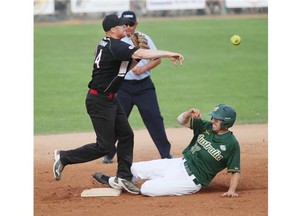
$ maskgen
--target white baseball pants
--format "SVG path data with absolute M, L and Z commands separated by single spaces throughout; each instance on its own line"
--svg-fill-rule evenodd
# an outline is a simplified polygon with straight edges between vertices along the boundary
M 141 194 L 148 196 L 158 196 L 181 195 L 195 193 L 199 191 L 202 187 L 200 184 L 196 185 L 193 180 L 196 177 L 193 175 L 189 176 L 185 169 L 184 164 L 183 158 L 175 158 L 171 159 L 162 159 L 140 162 L 135 162 L 132 164 L 131 171 L 133 175 L 133 181 L 135 182 L 141 179 L 147 180 L 141 185 Z

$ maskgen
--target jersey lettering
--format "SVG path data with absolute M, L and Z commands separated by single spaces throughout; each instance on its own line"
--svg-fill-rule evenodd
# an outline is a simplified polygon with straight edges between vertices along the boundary
M 97 68 L 100 68 L 99 64 L 101 59 L 102 53 L 102 49 L 100 49 L 99 53 L 95 59 L 95 62 L 94 62 L 97 66 Z
M 194 153 L 201 150 L 201 147 L 198 145 L 196 144 L 193 146 L 192 147 L 190 150 L 193 155 Z
M 100 41 L 99 45 L 105 47 L 108 43 L 102 40 L 103 41 Z
M 199 134 L 197 141 L 197 143 L 203 147 L 210 155 L 218 161 L 220 161 L 223 157 L 220 150 L 214 148 L 211 144 L 212 143 L 204 139 L 204 135 L 203 134 Z

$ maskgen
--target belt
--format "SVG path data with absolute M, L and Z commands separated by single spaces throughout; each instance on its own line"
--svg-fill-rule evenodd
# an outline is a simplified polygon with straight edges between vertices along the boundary
M 107 95 L 108 99 L 112 99 L 111 100 L 115 98 L 116 94 L 114 93 L 106 93 L 104 92 L 102 93 L 97 90 L 93 89 L 91 89 L 90 88 L 89 93 L 95 95 L 102 94 Z
M 130 84 L 137 84 L 149 79 L 150 79 L 150 76 L 145 77 L 144 79 L 138 80 L 124 80 L 124 82 L 126 82 Z
M 194 177 L 193 181 L 196 185 L 200 185 L 200 183 L 193 173 L 188 166 L 187 162 L 185 158 L 183 158 L 184 162 L 184 166 L 189 176 L 193 175 Z

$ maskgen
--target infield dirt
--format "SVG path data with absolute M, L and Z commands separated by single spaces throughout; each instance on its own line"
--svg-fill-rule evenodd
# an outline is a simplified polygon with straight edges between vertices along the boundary
M 261 124 L 259 125 L 235 125 L 232 130 L 240 142 L 241 150 L 241 179 L 238 188 L 239 198 L 234 198 L 220 197 L 221 194 L 227 190 L 229 186 L 230 176 L 224 171 L 218 174 L 210 185 L 201 189 L 198 193 L 184 196 L 148 197 L 123 193 L 118 197 L 104 197 L 82 198 L 81 193 L 84 189 L 104 187 L 92 181 L 91 174 L 95 172 L 103 172 L 111 175 L 115 175 L 117 163 L 114 158 L 113 164 L 103 164 L 101 159 L 82 164 L 67 166 L 63 172 L 61 181 L 54 181 L 52 170 L 53 162 L 53 151 L 56 149 L 72 149 L 95 141 L 95 133 L 82 133 L 55 135 L 43 135 L 34 137 L 34 216 L 44 215 L 58 216 L 71 215 L 97 215 L 114 216 L 119 215 L 156 216 L 167 215 L 182 216 L 195 215 L 199 216 L 232 215 L 254 216 L 263 215 L 268 215 L 268 124 Z M 159 158 L 158 153 L 146 129 L 134 131 L 135 135 L 134 161 L 150 160 Z M 168 137 L 172 145 L 172 151 L 175 157 L 181 157 L 181 152 L 187 145 L 191 139 L 192 135 L 192 131 L 186 128 L 166 128 Z

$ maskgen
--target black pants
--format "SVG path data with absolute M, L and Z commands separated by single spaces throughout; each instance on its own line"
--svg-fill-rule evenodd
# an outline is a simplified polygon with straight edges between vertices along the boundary
M 60 153 L 61 161 L 63 165 L 87 162 L 102 157 L 114 148 L 115 140 L 118 140 L 117 157 L 118 167 L 117 172 L 117 176 L 131 181 L 132 175 L 130 169 L 133 159 L 134 135 L 127 119 L 127 117 L 122 107 L 115 98 L 109 98 L 104 94 L 100 94 L 96 95 L 88 93 L 86 100 L 86 108 L 92 122 L 96 135 L 96 143 L 91 143 L 75 149 L 74 150 L 62 151 Z
M 171 157 L 170 153 L 171 145 L 167 138 L 164 125 L 163 118 L 161 115 L 156 93 L 155 86 L 149 76 L 143 80 L 137 81 L 124 81 L 120 89 L 117 94 L 117 99 L 124 109 L 128 118 L 135 104 L 139 111 L 143 121 L 162 159 L 163 158 L 169 158 Z M 110 151 L 108 155 L 109 158 L 113 158 L 116 152 L 116 146 L 114 150 Z

